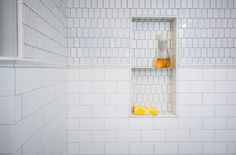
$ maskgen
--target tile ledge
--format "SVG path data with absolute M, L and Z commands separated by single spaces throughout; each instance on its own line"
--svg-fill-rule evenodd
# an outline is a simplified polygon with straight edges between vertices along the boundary
M 46 61 L 35 59 L 37 60 L 33 59 L 24 58 L 14 57 L 0 57 L 0 67 L 2 68 L 6 67 L 4 68 L 14 68 L 12 67 L 19 68 L 31 67 L 34 68 L 32 67 L 39 68 L 66 68 L 67 66 L 67 65 L 56 63 L 54 63 Z
M 118 68 L 125 69 L 130 69 L 131 67 L 131 65 L 129 64 L 115 64 L 117 65 L 113 64 L 95 64 L 97 65 L 93 64 L 83 64 L 85 65 L 77 64 L 70 64 L 69 63 L 68 68 L 74 69 L 72 68 L 83 68 L 81 69 L 86 68 L 84 69 L 89 68 L 96 68 L 94 69 L 99 68 L 97 69 L 115 68 L 120 69 Z
M 222 69 L 220 68 L 225 69 L 235 68 L 236 70 L 236 63 L 235 65 L 233 64 L 229 65 L 231 64 L 211 64 L 213 65 L 207 64 L 209 65 L 178 65 L 178 68 L 181 69 Z

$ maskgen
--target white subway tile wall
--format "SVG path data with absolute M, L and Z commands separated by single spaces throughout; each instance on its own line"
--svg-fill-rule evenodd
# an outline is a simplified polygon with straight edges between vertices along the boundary
M 129 101 L 129 96 L 127 91 L 119 91 L 119 82 L 126 82 L 128 86 L 131 81 L 126 69 L 104 69 L 94 68 L 89 70 L 82 78 L 78 76 L 77 81 L 73 76 L 74 74 L 69 75 L 71 85 L 73 88 L 73 83 L 82 82 L 86 82 L 90 86 L 103 83 L 104 88 L 109 87 L 115 83 L 116 87 L 100 91 L 95 87 L 91 87 L 90 92 L 86 89 L 82 89 L 76 92 L 69 93 L 68 114 L 68 154 L 108 154 L 117 154 L 133 155 L 137 154 L 152 155 L 164 155 L 175 154 L 183 155 L 198 154 L 204 155 L 223 154 L 231 155 L 236 153 L 235 147 L 236 135 L 235 115 L 236 111 L 235 99 L 236 89 L 227 85 L 229 82 L 235 82 L 230 75 L 236 72 L 236 69 L 208 68 L 201 68 L 179 68 L 179 80 L 177 84 L 186 82 L 189 87 L 179 85 L 179 91 L 177 95 L 177 117 L 152 117 L 146 118 L 130 117 L 131 104 Z M 91 80 L 91 78 L 104 73 L 109 74 L 120 73 L 119 77 L 108 80 L 104 77 L 100 79 Z M 79 76 L 84 69 L 73 68 L 68 71 Z M 220 82 L 224 82 L 224 88 L 219 92 L 216 86 Z M 84 109 L 83 112 L 77 112 L 74 118 L 74 112 L 69 109 Z M 87 80 L 83 78 L 87 73 L 91 76 Z M 204 77 L 208 71 L 213 75 Z M 91 148 L 95 148 L 98 152 L 91 152 Z M 204 83 L 212 85 L 208 87 L 204 87 Z M 196 76 L 186 74 L 188 73 L 192 74 L 197 73 Z M 127 77 L 119 78 L 122 74 Z M 79 152 L 81 146 L 84 148 Z M 122 107 L 122 113 L 119 112 Z M 88 146 L 92 147 L 86 150 Z M 230 87 L 230 90 L 225 88 Z
M 83 69 L 68 69 L 73 74 L 69 75 L 70 88 L 74 89 L 73 85 L 82 81 L 88 86 L 68 94 L 74 96 L 69 101 L 69 106 L 89 106 L 91 110 L 91 116 L 87 117 L 85 122 L 84 118 L 78 117 L 69 117 L 68 133 L 75 131 L 85 131 L 95 132 L 103 135 L 103 139 L 93 135 L 91 141 L 86 141 L 72 142 L 68 141 L 68 154 L 94 154 L 94 152 L 79 151 L 81 146 L 91 144 L 89 149 L 94 147 L 99 151 L 95 154 L 121 154 L 132 155 L 136 154 L 151 155 L 160 155 L 175 154 L 184 155 L 197 154 L 201 155 L 226 154 L 231 155 L 236 153 L 235 136 L 236 89 L 235 84 L 236 70 L 226 66 L 236 64 L 235 44 L 236 1 L 232 0 L 112 0 L 68 0 L 68 64 L 131 64 L 129 57 L 136 56 L 142 58 L 152 54 L 142 53 L 148 55 L 132 55 L 131 49 L 132 47 L 131 38 L 138 38 L 135 47 L 150 47 L 154 44 L 152 39 L 146 41 L 145 38 L 151 38 L 151 34 L 141 32 L 131 35 L 132 25 L 131 17 L 138 16 L 177 16 L 177 65 L 190 66 L 177 69 L 178 76 L 177 85 L 177 116 L 173 118 L 163 118 L 159 117 L 149 118 L 130 118 L 131 103 L 132 99 L 128 94 L 131 80 L 125 69 L 98 69 L 94 68 L 84 75 L 87 79 L 79 77 Z M 219 68 L 207 67 L 201 65 L 223 65 Z M 139 66 L 151 66 L 150 61 Z M 191 69 L 191 65 L 200 65 L 196 67 Z M 89 125 L 95 121 L 94 128 Z M 89 93 L 92 99 L 86 99 Z M 143 24 L 143 28 L 150 29 Z M 132 26 L 140 26 L 140 23 Z M 141 42 L 139 38 L 145 40 Z
M 6 91 L 0 93 L 0 138 L 0 154 L 14 154 L 17 150 L 19 155 L 39 154 L 43 152 L 54 152 L 54 154 L 65 154 L 67 153 L 66 114 L 65 106 L 67 101 L 66 79 L 67 69 L 55 68 L 0 68 L 0 69 L 4 74 L 1 73 L 1 77 L 6 77 L 9 81 L 14 80 L 9 83 L 5 81 L 4 89 L 12 88 L 14 93 L 6 94 Z M 32 77 L 36 81 L 27 81 L 28 77 Z M 37 72 L 38 79 L 31 76 Z M 8 69 L 10 74 L 5 74 Z
M 44 66 L 37 65 L 37 67 L 28 67 L 26 62 L 22 67 L 17 65 L 9 68 L 0 67 L 0 154 L 23 155 L 44 154 L 67 155 L 67 125 L 66 116 L 67 88 L 67 70 L 58 66 L 53 67 L 44 65 Z M 23 51 L 23 58 L 29 58 L 32 62 L 36 59 L 36 63 L 44 61 L 54 63 L 67 64 L 67 9 L 67 0 L 18 0 L 19 11 L 22 7 L 22 20 L 19 24 L 23 33 L 22 43 Z M 21 18 L 19 13 L 19 18 Z
M 69 0 L 68 17 L 69 15 L 68 30 L 69 64 L 129 64 L 129 49 L 131 44 L 130 42 L 131 16 L 176 16 L 178 19 L 178 47 L 179 65 L 194 64 L 236 64 L 235 43 L 236 32 L 235 21 L 235 0 L 189 0 L 191 1 L 183 0 L 109 0 Z M 153 43 L 153 39 L 145 42 L 140 42 L 139 46 L 150 47 Z M 140 33 L 139 37 L 147 38 L 149 34 L 144 34 Z
M 91 67 L 62 69 L 58 68 L 0 68 L 0 154 L 30 155 L 34 154 L 77 155 L 93 154 L 114 155 L 171 155 L 236 155 L 236 69 L 227 67 L 236 64 L 235 46 L 236 42 L 236 0 L 230 0 L 81 0 L 23 0 L 22 4 L 23 10 L 23 57 L 64 64 L 95 64 L 113 64 L 113 67 Z M 154 117 L 144 118 L 130 117 L 131 99 L 129 95 L 131 82 L 130 70 L 124 67 L 114 68 L 120 64 L 130 64 L 130 44 L 131 16 L 176 16 L 178 20 L 177 31 L 178 65 L 189 65 L 177 69 L 178 74 L 177 89 L 177 117 Z M 201 66 L 191 68 L 191 65 L 199 65 L 223 65 L 218 68 Z M 144 46 L 151 44 L 145 41 Z
M 22 23 L 23 31 L 22 45 L 23 47 L 23 57 L 27 58 L 40 60 L 57 63 L 63 64 L 67 63 L 67 0 L 49 0 L 51 1 L 43 0 L 22 0 L 23 19 L 21 25 Z

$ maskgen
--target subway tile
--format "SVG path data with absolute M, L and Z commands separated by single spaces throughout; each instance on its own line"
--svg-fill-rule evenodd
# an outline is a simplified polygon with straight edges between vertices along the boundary
M 8 125 L 10 126 L 0 126 L 0 138 L 1 136 L 0 141 L 0 153 L 4 153 L 2 154 L 7 153 L 5 154 L 10 153 L 14 153 L 14 149 L 15 149 L 13 145 L 12 145 L 14 141 L 13 142 L 14 136 L 14 134 L 13 125 Z
M 111 155 L 116 154 L 114 155 L 118 154 L 121 155 L 126 154 L 128 155 L 129 153 L 129 143 L 106 143 L 105 146 L 105 154 L 109 154 Z
M 216 81 L 216 92 L 236 92 L 236 82 L 234 81 Z
M 203 72 L 203 79 L 206 80 L 227 80 L 227 70 L 223 69 L 204 69 Z
M 93 82 L 92 86 L 93 92 L 115 92 L 117 89 L 117 83 L 114 81 L 95 81 L 97 82 Z
M 179 72 L 179 80 L 202 80 L 203 75 L 201 74 L 203 74 L 201 69 L 180 69 Z
M 71 93 L 80 93 L 85 92 L 83 93 L 90 92 L 91 92 L 92 88 L 92 83 L 88 81 L 69 81 L 68 84 L 68 92 Z
M 191 130 L 191 141 L 200 141 L 198 142 L 207 141 L 214 141 L 214 130 Z
M 214 81 L 191 81 L 191 92 L 214 92 L 215 90 L 215 86 L 216 88 L 217 91 L 217 85 L 216 83 L 216 87 Z
M 182 154 L 186 153 L 184 154 L 193 153 L 195 154 L 200 153 L 198 154 L 202 153 L 203 149 L 202 144 L 201 142 L 182 142 L 180 143 L 179 144 L 179 153 L 184 153 Z
M 154 146 L 153 148 L 153 143 L 131 143 L 130 146 L 130 153 L 133 154 L 151 154 L 155 153 L 153 151 Z
M 203 145 L 204 150 L 202 151 L 205 153 L 227 153 L 227 143 L 225 142 L 204 142 Z
M 236 115 L 236 106 L 234 105 L 216 105 L 215 108 L 215 116 L 218 117 L 235 117 Z
M 104 94 L 102 93 L 91 93 L 87 92 L 89 93 L 81 93 L 80 96 L 80 105 L 104 105 L 105 101 L 104 100 Z
M 93 131 L 92 134 L 92 142 L 115 142 L 116 140 L 116 135 L 117 135 L 115 130 L 103 130 L 101 131 Z
M 91 130 L 104 129 L 104 119 L 102 118 L 81 118 L 79 123 L 81 124 L 79 125 L 81 130 Z
M 236 135 L 236 130 L 215 130 L 215 141 L 225 141 L 223 142 L 228 141 L 235 141 Z
M 177 142 L 190 141 L 190 130 L 173 130 L 169 129 L 171 130 L 166 130 L 166 141 L 169 142 Z
M 165 130 L 142 130 L 142 141 L 145 142 L 156 142 L 165 141 Z
M 68 118 L 76 118 L 87 117 L 91 117 L 92 115 L 92 110 L 91 106 L 70 106 L 67 108 L 68 112 Z
M 15 97 L 0 97 L 0 110 L 1 108 L 0 117 L 0 124 L 14 124 L 15 122 L 15 106 L 16 108 L 15 101 Z
M 104 80 L 104 69 L 81 69 L 80 72 L 80 79 L 83 80 Z
M 178 144 L 179 143 L 169 142 L 163 142 L 161 143 L 155 143 L 155 149 L 154 147 L 155 151 L 155 154 L 174 154 L 178 153 L 178 147 L 179 149 Z
M 104 154 L 104 149 L 105 147 L 103 143 L 80 143 L 80 154 L 90 154 L 88 155 L 97 154 Z
M 214 106 L 208 105 L 194 105 L 190 107 L 190 116 L 193 117 L 214 117 Z
M 130 118 L 129 121 L 129 128 L 132 129 L 153 129 L 153 119 L 149 118 Z
M 0 91 L 0 96 L 11 96 L 15 95 L 15 74 L 14 69 L 8 68 L 1 68 L 0 71 L 0 86 L 1 84 Z
M 217 104 L 227 104 L 227 94 L 225 93 L 204 93 L 203 96 L 203 104 L 214 104 L 212 105 Z
M 106 93 L 105 96 L 105 104 L 108 105 L 129 105 L 129 94 L 127 93 Z
M 202 129 L 202 119 L 200 118 L 179 118 L 179 129 Z
M 203 128 L 206 129 L 226 129 L 227 125 L 227 119 L 225 118 L 204 118 L 203 121 Z
M 154 128 L 157 129 L 177 129 L 178 127 L 178 119 L 174 118 L 158 118 L 154 120 Z
M 129 69 L 106 69 L 105 72 L 105 79 L 108 80 L 129 80 L 130 77 L 128 76 L 130 76 Z
M 105 121 L 105 129 L 128 129 L 129 121 L 129 119 L 125 118 L 106 118 Z
M 79 130 L 75 130 L 73 131 L 68 131 L 68 143 L 73 143 L 71 142 L 75 143 L 78 142 L 76 143 L 81 142 L 91 142 L 92 140 L 92 132 L 90 131 L 83 131 Z
M 141 141 L 141 131 L 135 130 L 121 130 L 117 131 L 117 141 L 120 142 L 137 142 Z
M 202 103 L 202 93 L 179 93 L 179 104 L 186 105 L 201 105 Z
M 93 106 L 92 111 L 93 116 L 98 117 L 115 117 L 117 114 L 117 110 L 115 106 Z

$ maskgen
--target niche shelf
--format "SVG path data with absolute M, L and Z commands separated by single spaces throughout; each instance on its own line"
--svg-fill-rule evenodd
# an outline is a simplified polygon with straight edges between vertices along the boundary
M 143 117 L 176 116 L 176 51 L 176 29 L 177 21 L 176 17 L 132 17 L 131 22 L 131 29 L 130 33 L 131 45 L 130 47 L 131 55 L 130 59 L 131 63 L 131 116 L 136 117 Z M 170 54 L 172 66 L 169 68 L 155 68 L 155 61 L 157 57 L 157 43 L 158 35 L 162 32 L 168 33 L 168 47 L 170 51 Z M 151 115 L 147 113 L 143 115 L 135 115 L 132 108 L 136 106 L 145 107 L 155 107 L 158 111 L 158 115 Z

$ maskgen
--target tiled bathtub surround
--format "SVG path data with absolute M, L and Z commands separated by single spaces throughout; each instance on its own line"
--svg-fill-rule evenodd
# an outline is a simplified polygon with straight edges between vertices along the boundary
M 93 154 L 120 155 L 155 155 L 236 155 L 236 145 L 236 69 L 229 65 L 235 65 L 236 5 L 235 0 L 88 0 L 68 0 L 68 54 L 66 42 L 66 0 L 23 0 L 22 4 L 23 10 L 23 23 L 21 23 L 23 30 L 23 58 L 66 64 L 68 55 L 68 64 L 74 64 L 74 68 L 64 69 L 54 64 L 54 67 L 44 66 L 32 67 L 0 67 L 0 154 L 30 155 L 34 154 L 89 155 Z M 130 65 L 130 28 L 131 16 L 176 16 L 178 20 L 177 29 L 178 49 L 177 53 L 179 65 L 177 65 L 178 79 L 177 84 L 178 88 L 177 97 L 177 117 L 159 117 L 139 118 L 130 116 L 130 77 L 131 69 L 124 64 Z M 217 64 L 220 66 L 191 66 L 198 65 L 213 65 Z M 108 64 L 112 66 L 101 65 L 97 68 L 96 64 Z M 88 64 L 80 67 L 75 65 Z M 68 92 L 66 88 L 68 80 Z M 67 101 L 68 105 L 63 107 Z M 65 119 L 66 114 L 68 123 Z
M 139 154 L 146 155 L 164 155 L 171 154 L 188 155 L 192 154 L 205 155 L 232 155 L 236 153 L 236 143 L 235 116 L 236 109 L 235 102 L 236 91 L 235 84 L 235 76 L 236 70 L 231 65 L 236 64 L 235 53 L 235 32 L 236 2 L 231 0 L 109 0 L 69 0 L 68 7 L 68 30 L 69 64 L 117 64 L 132 64 L 129 60 L 131 44 L 130 40 L 131 16 L 176 16 L 178 21 L 177 28 L 177 57 L 178 61 L 177 68 L 178 75 L 177 87 L 177 117 L 164 117 L 144 118 L 130 117 L 130 98 L 129 94 L 130 76 L 130 70 L 126 68 L 84 66 L 84 68 L 69 68 L 68 121 L 68 154 L 119 154 L 135 155 Z

